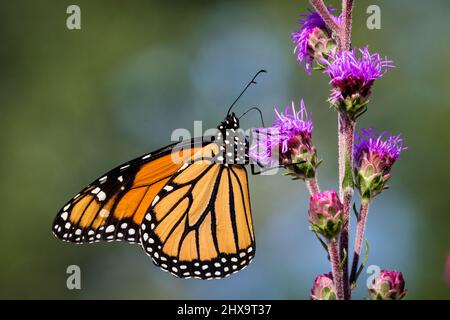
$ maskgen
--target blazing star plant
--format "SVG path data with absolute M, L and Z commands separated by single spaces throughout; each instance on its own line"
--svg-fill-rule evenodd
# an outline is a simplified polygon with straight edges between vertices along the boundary
M 352 291 L 356 286 L 358 278 L 365 266 L 368 256 L 368 240 L 363 261 L 359 262 L 370 202 L 387 188 L 387 183 L 391 176 L 392 167 L 406 148 L 400 135 L 389 135 L 384 132 L 379 134 L 373 129 L 362 129 L 355 138 L 356 121 L 367 111 L 375 81 L 381 78 L 394 66 L 393 62 L 376 52 L 370 52 L 367 45 L 361 48 L 351 48 L 350 42 L 353 0 L 343 0 L 341 15 L 336 15 L 336 10 L 324 4 L 323 0 L 309 0 L 315 10 L 310 9 L 308 14 L 302 14 L 299 20 L 300 28 L 290 35 L 294 45 L 294 53 L 299 64 L 303 64 L 308 75 L 314 70 L 320 70 L 330 78 L 331 93 L 327 100 L 337 113 L 338 119 L 339 180 L 338 191 L 330 190 L 321 192 L 317 179 L 317 169 L 321 162 L 312 138 L 313 126 L 312 115 L 307 110 L 303 99 L 297 108 L 294 102 L 282 112 L 276 109 L 272 126 L 253 130 L 253 140 L 250 150 L 250 158 L 261 166 L 269 168 L 286 168 L 285 175 L 304 181 L 310 193 L 309 218 L 310 228 L 325 249 L 331 265 L 331 273 L 318 275 L 315 279 L 310 296 L 311 300 L 344 300 L 351 299 Z M 406 296 L 405 283 L 401 272 L 382 270 L 368 289 L 370 298 L 376 300 L 400 300 Z M 356 229 L 351 268 L 349 268 L 349 235 L 350 213 L 352 206 L 356 214 Z M 360 196 L 360 207 L 359 212 L 353 199 L 355 188 Z

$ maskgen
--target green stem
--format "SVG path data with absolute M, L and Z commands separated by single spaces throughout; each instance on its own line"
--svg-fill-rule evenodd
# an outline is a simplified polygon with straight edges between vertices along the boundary
M 362 200 L 360 211 L 359 220 L 357 225 L 357 229 L 355 238 L 354 249 L 354 255 L 352 264 L 352 268 L 350 278 L 350 283 L 354 282 L 356 277 L 357 270 L 358 268 L 359 258 L 361 254 L 361 249 L 364 236 L 365 229 L 369 207 L 369 201 L 365 200 Z
M 338 240 L 332 240 L 328 242 L 328 251 L 330 259 L 331 266 L 332 268 L 333 280 L 336 290 L 337 300 L 345 300 L 344 291 L 344 284 L 343 273 L 340 268 L 339 245 Z

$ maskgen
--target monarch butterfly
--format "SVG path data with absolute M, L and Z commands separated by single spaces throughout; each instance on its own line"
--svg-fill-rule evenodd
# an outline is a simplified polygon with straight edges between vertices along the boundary
M 175 143 L 130 161 L 110 171 L 90 184 L 68 202 L 58 213 L 53 223 L 53 232 L 59 239 L 79 244 L 96 242 L 121 240 L 140 244 L 156 265 L 177 277 L 204 279 L 222 278 L 245 268 L 253 259 L 255 252 L 255 242 L 249 195 L 247 171 L 244 165 L 249 164 L 247 137 L 239 130 L 239 121 L 234 112 L 230 113 L 233 106 L 260 73 L 266 70 L 261 70 L 251 80 L 230 107 L 226 117 L 218 126 L 217 135 Z

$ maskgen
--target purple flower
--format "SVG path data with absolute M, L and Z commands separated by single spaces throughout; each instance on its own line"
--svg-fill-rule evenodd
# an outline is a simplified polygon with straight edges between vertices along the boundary
M 310 300 L 336 300 L 336 290 L 333 281 L 333 277 L 331 271 L 330 273 L 318 275 L 314 281 L 313 288 L 311 289 Z
M 407 149 L 403 144 L 403 140 L 400 135 L 394 136 L 388 135 L 384 132 L 378 135 L 373 128 L 361 130 L 361 134 L 356 136 L 354 150 L 354 163 L 356 174 L 356 183 L 364 199 L 371 199 L 385 188 L 387 180 L 390 178 L 390 172 L 393 165 L 399 157 L 402 151 Z
M 327 69 L 323 72 L 328 75 L 331 79 L 330 83 L 333 87 L 330 100 L 333 105 L 339 108 L 343 107 L 350 112 L 356 112 L 367 104 L 367 100 L 371 93 L 371 88 L 375 80 L 383 76 L 389 69 L 394 67 L 393 62 L 382 57 L 377 53 L 371 54 L 366 46 L 364 49 L 358 49 L 362 57 L 358 58 L 356 49 L 335 54 L 331 61 L 323 61 Z
M 360 135 L 356 135 L 356 140 L 354 150 L 355 167 L 359 169 L 366 165 L 372 165 L 375 170 L 384 174 L 388 174 L 390 171 L 392 166 L 399 157 L 402 151 L 408 149 L 403 146 L 403 140 L 400 135 L 394 136 L 388 135 L 384 132 L 378 134 L 373 128 L 365 129 L 363 128 Z
M 401 272 L 385 270 L 381 270 L 381 271 L 377 278 L 374 279 L 372 286 L 369 290 L 372 300 L 400 300 L 404 298 L 407 292 L 405 289 L 405 282 L 403 276 Z
M 300 64 L 305 60 L 305 70 L 310 75 L 314 60 L 320 58 L 322 54 L 327 54 L 331 51 L 334 51 L 336 44 L 331 37 L 331 31 L 318 13 L 308 8 L 309 14 L 302 14 L 298 21 L 301 26 L 302 27 L 291 34 L 291 38 L 295 46 L 293 53 L 297 55 L 297 59 Z M 328 7 L 331 12 L 335 11 L 332 7 Z
M 323 192 L 314 194 L 310 198 L 309 221 L 313 230 L 321 234 L 329 240 L 336 238 L 342 229 L 344 224 L 343 217 L 343 206 L 335 190 L 328 190 Z
M 312 143 L 312 136 L 313 124 L 311 118 L 311 114 L 308 114 L 304 103 L 302 99 L 300 106 L 300 110 L 296 111 L 294 101 L 290 108 L 286 107 L 285 112 L 280 112 L 275 109 L 275 115 L 272 127 L 264 128 L 257 128 L 253 130 L 254 139 L 250 149 L 250 157 L 259 164 L 269 167 L 275 167 L 280 165 L 291 165 L 292 169 L 298 169 L 297 175 L 305 175 L 306 178 L 314 176 L 314 169 L 318 165 L 315 148 Z

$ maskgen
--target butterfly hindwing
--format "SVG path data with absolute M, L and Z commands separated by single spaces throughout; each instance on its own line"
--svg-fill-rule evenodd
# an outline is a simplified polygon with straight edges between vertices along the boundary
M 255 248 L 246 169 L 243 165 L 225 165 L 214 161 L 214 156 L 220 152 L 216 143 L 211 143 L 195 154 L 193 163 L 183 165 L 169 180 L 153 200 L 152 204 L 141 225 L 141 243 L 145 251 L 152 259 L 156 265 L 178 277 L 187 278 L 193 277 L 204 279 L 220 278 L 225 277 L 246 267 L 251 261 L 254 255 Z

